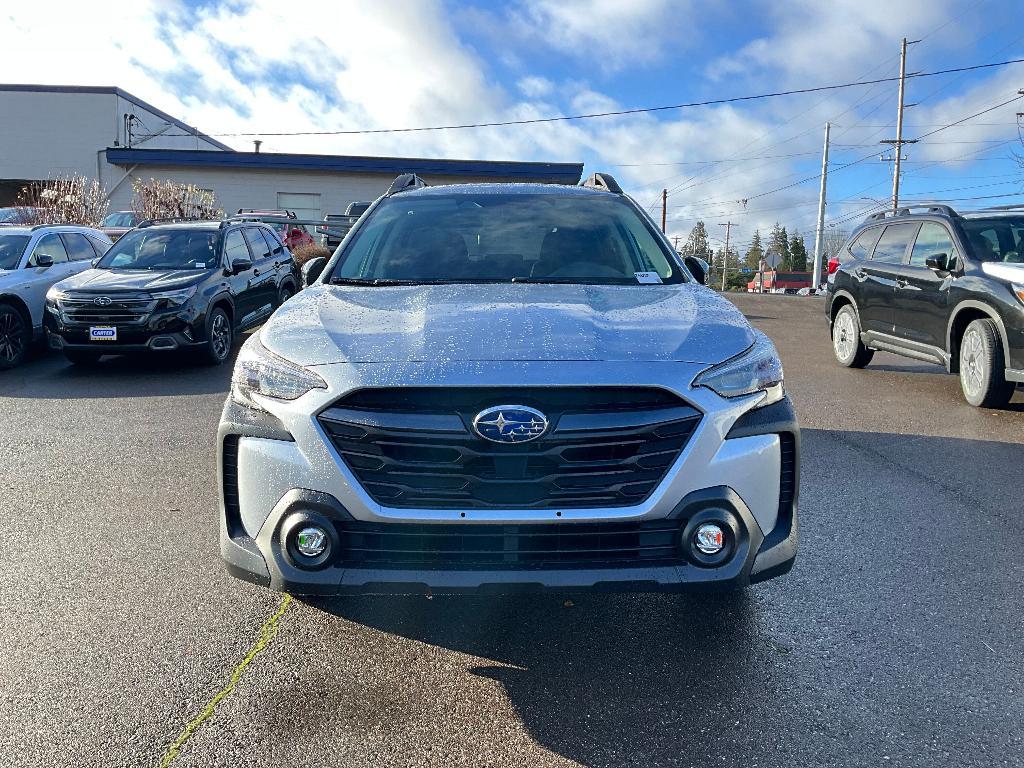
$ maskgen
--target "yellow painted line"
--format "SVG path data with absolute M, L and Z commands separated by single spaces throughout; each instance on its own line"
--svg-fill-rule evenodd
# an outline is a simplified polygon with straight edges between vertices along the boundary
M 218 704 L 226 698 L 235 688 L 246 668 L 266 647 L 278 632 L 278 624 L 292 601 L 292 595 L 286 595 L 277 610 L 261 627 L 259 637 L 232 672 L 228 682 L 202 709 L 197 715 L 184 729 L 174 742 L 168 747 L 159 764 L 159 768 L 165 768 L 173 762 L 183 747 L 205 721 L 213 715 Z

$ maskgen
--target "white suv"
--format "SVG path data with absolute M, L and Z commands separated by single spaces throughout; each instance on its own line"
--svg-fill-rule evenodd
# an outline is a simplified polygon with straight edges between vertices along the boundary
M 5 226 L 0 229 L 0 370 L 15 367 L 23 361 L 31 342 L 42 335 L 46 293 L 53 284 L 86 269 L 112 245 L 111 239 L 97 229 L 72 225 L 39 225 L 35 226 Z

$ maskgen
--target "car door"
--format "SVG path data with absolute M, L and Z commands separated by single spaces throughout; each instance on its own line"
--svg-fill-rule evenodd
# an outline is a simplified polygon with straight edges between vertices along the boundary
M 255 264 L 251 253 L 240 228 L 235 227 L 226 232 L 224 242 L 224 257 L 226 273 L 225 281 L 234 301 L 236 326 L 240 328 L 248 325 L 256 314 L 259 296 L 258 290 L 253 287 L 254 281 Z M 242 259 L 253 262 L 249 269 L 235 273 L 231 266 L 233 261 Z
M 859 261 L 852 269 L 852 275 L 856 289 L 861 326 L 864 331 L 892 335 L 894 326 L 894 305 L 897 281 L 904 262 L 905 254 L 919 227 L 918 222 L 905 222 L 886 225 L 868 261 Z
M 276 305 L 278 288 L 277 265 L 271 248 L 257 227 L 245 227 L 243 232 L 253 256 L 254 268 L 254 281 L 253 286 L 257 293 L 256 300 L 257 316 L 269 315 Z
M 65 245 L 59 234 L 54 231 L 43 235 L 31 246 L 26 263 L 26 279 L 22 282 L 23 288 L 22 294 L 31 312 L 33 325 L 38 327 L 42 322 L 45 303 L 45 294 L 52 285 L 72 275 L 74 266 L 70 261 Z M 53 262 L 48 266 L 40 266 L 39 261 L 42 256 L 48 256 Z
M 97 256 L 96 251 L 84 234 L 76 232 L 62 232 L 60 236 L 65 246 L 69 259 L 69 274 L 76 274 L 92 267 L 92 262 Z
M 949 290 L 955 279 L 955 271 L 939 271 L 928 268 L 925 263 L 926 259 L 944 254 L 951 259 L 959 259 L 952 235 L 943 223 L 927 221 L 922 223 L 911 249 L 908 263 L 902 268 L 898 277 L 894 310 L 895 335 L 908 341 L 945 349 L 947 324 L 950 310 L 949 303 Z

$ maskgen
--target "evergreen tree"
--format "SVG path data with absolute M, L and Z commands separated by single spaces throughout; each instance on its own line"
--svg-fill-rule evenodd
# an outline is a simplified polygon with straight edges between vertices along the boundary
M 769 235 L 767 248 L 765 252 L 767 264 L 771 268 L 782 270 L 787 269 L 790 262 L 790 256 L 788 236 L 785 227 L 776 222 Z
M 760 234 L 758 230 L 755 230 L 750 246 L 745 256 L 744 262 L 744 266 L 754 271 L 759 270 L 760 262 L 764 255 Z
M 808 270 L 808 256 L 804 237 L 795 229 L 789 240 L 789 251 L 790 253 L 788 269 L 792 271 L 803 272 Z
M 693 255 L 708 261 L 711 261 L 711 250 L 707 231 L 703 221 L 697 221 L 686 240 L 681 250 L 684 255 Z

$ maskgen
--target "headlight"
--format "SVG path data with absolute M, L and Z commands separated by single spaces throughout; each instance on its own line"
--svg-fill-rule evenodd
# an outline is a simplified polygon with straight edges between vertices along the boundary
M 47 292 L 45 296 L 45 301 L 48 303 L 55 304 L 59 301 L 64 299 L 66 295 L 64 291 L 59 289 L 55 286 L 52 286 Z
M 694 386 L 702 386 L 710 389 L 723 397 L 732 398 L 753 394 L 757 392 L 766 392 L 766 398 L 758 405 L 763 406 L 782 400 L 785 396 L 782 365 L 774 345 L 761 331 L 755 331 L 755 340 L 753 345 L 742 353 L 700 374 L 694 381 Z
M 173 306 L 180 306 L 187 302 L 197 292 L 197 286 L 192 286 L 187 288 L 165 291 L 150 291 L 150 295 L 153 299 L 166 301 Z
M 1012 284 L 1012 289 L 1017 298 L 1024 304 L 1024 285 L 1020 284 Z
M 263 410 L 251 397 L 255 394 L 286 401 L 294 400 L 314 389 L 327 389 L 327 384 L 323 379 L 309 370 L 275 355 L 260 344 L 258 334 L 254 334 L 243 346 L 238 356 L 232 375 L 231 396 L 234 401 L 246 407 Z

